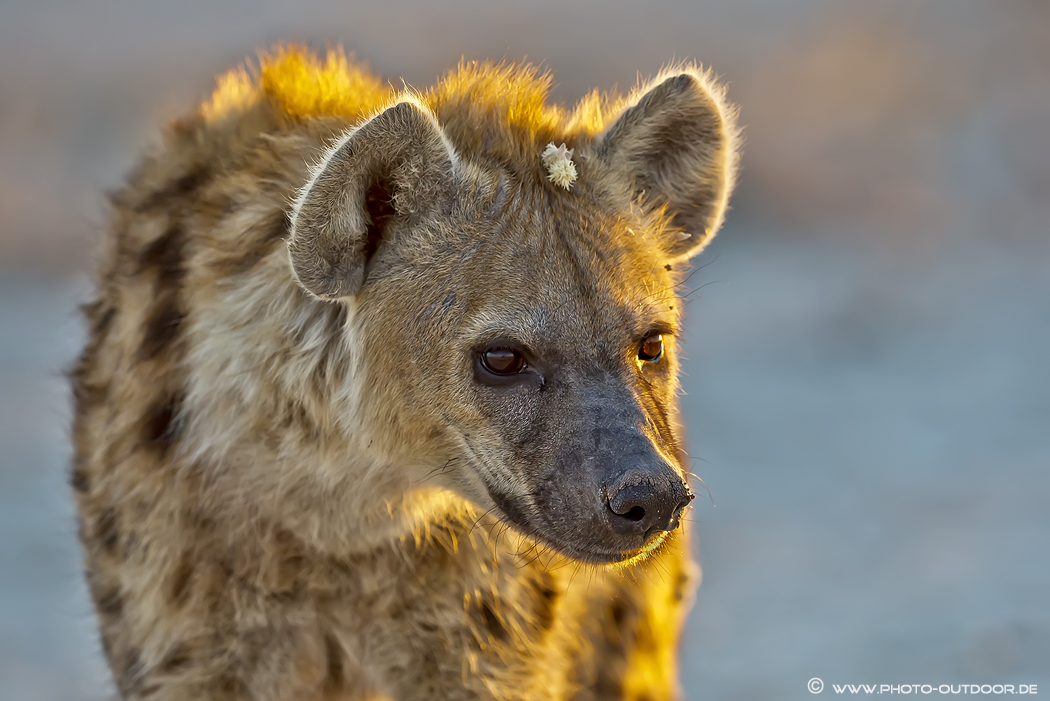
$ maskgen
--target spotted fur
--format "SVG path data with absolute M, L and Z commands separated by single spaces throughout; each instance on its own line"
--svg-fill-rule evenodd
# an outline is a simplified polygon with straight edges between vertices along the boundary
M 698 252 L 721 224 L 737 158 L 732 111 L 707 73 L 678 65 L 626 96 L 592 94 L 571 110 L 547 104 L 549 77 L 527 66 L 464 63 L 425 94 L 392 89 L 336 51 L 324 61 L 293 47 L 279 49 L 252 74 L 242 69 L 222 77 L 214 97 L 170 127 L 164 141 L 111 197 L 112 209 L 96 300 L 84 308 L 90 340 L 71 373 L 75 406 L 73 487 L 105 655 L 123 699 L 203 699 L 671 699 L 677 694 L 675 653 L 679 629 L 697 579 L 681 527 L 619 568 L 588 565 L 594 546 L 555 465 L 591 438 L 602 451 L 602 432 L 582 424 L 584 415 L 627 417 L 679 476 L 684 475 L 675 397 L 679 262 Z M 471 344 L 500 328 L 543 350 L 553 367 L 540 404 L 500 404 L 470 383 Z M 667 362 L 644 376 L 623 360 L 633 339 L 658 321 L 668 337 Z M 540 154 L 549 142 L 569 145 L 580 174 L 570 190 L 551 185 Z M 589 391 L 583 379 L 601 375 L 604 389 Z

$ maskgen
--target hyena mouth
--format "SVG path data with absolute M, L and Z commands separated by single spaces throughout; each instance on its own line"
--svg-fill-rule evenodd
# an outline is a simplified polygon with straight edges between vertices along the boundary
M 552 548 L 564 555 L 578 561 L 595 565 L 623 566 L 642 561 L 658 552 L 674 530 L 655 532 L 641 547 L 623 550 L 585 550 L 576 545 L 566 543 L 541 535 L 530 535 L 535 539 Z

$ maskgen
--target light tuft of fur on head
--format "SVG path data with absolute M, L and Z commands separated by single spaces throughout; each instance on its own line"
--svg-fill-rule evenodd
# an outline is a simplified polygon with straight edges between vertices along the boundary
M 566 189 L 570 188 L 577 178 L 577 173 L 575 165 L 572 160 L 573 149 L 568 149 L 563 142 L 559 148 L 553 142 L 548 144 L 542 155 L 543 162 L 548 170 L 548 179 L 553 183 Z

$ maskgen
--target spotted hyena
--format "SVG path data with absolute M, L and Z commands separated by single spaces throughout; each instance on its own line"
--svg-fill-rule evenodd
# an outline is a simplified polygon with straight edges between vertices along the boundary
M 176 122 L 113 199 L 97 297 L 86 309 L 91 339 L 72 372 L 75 399 L 73 484 L 79 509 L 89 587 L 98 611 L 103 648 L 122 698 L 163 700 L 452 699 L 668 699 L 677 695 L 676 644 L 695 579 L 681 519 L 690 500 L 676 402 L 682 269 L 719 229 L 734 178 L 736 130 L 722 90 L 694 66 L 676 66 L 626 96 L 591 94 L 571 110 L 546 103 L 550 77 L 526 66 L 463 63 L 427 92 L 393 89 L 335 51 L 322 61 L 305 50 L 284 47 L 253 70 L 228 73 L 209 100 Z

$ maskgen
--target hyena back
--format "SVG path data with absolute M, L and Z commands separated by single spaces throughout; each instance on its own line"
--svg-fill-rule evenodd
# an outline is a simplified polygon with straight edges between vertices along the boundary
M 103 648 L 123 699 L 670 699 L 677 695 L 676 649 L 679 629 L 697 579 L 680 519 L 689 501 L 676 401 L 681 268 L 719 229 L 732 185 L 736 158 L 733 113 L 707 75 L 679 65 L 625 97 L 590 95 L 571 111 L 546 104 L 549 78 L 528 67 L 463 64 L 427 93 L 394 90 L 335 52 L 323 61 L 288 47 L 265 59 L 255 75 L 234 70 L 198 110 L 172 124 L 163 143 L 115 194 L 96 300 L 85 308 L 91 338 L 72 372 L 75 405 L 73 485 L 80 513 L 88 583 L 98 612 Z

